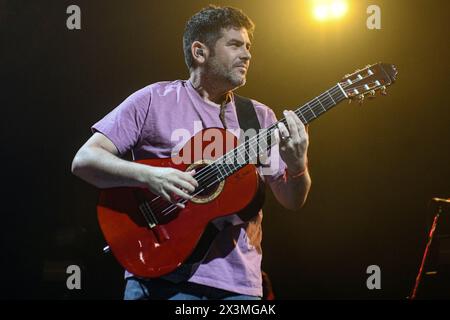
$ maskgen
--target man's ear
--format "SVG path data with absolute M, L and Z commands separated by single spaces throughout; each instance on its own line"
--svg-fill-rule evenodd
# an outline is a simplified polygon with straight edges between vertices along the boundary
M 207 47 L 202 43 L 198 41 L 194 41 L 191 46 L 191 51 L 193 58 L 197 63 L 198 64 L 203 64 L 206 60 L 209 54 L 209 51 Z

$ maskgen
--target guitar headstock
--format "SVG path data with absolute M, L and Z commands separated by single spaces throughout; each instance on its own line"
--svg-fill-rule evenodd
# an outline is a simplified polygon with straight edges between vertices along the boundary
M 366 66 L 364 69 L 358 70 L 351 74 L 346 75 L 339 83 L 341 87 L 345 92 L 348 99 L 353 100 L 363 101 L 365 96 L 371 98 L 375 97 L 376 92 L 379 91 L 384 95 L 386 95 L 386 88 L 392 84 L 395 80 L 398 72 L 394 64 L 377 63 L 375 64 Z

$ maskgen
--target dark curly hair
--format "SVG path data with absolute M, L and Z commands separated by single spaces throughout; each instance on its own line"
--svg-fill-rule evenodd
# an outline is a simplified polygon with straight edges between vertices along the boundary
M 191 46 L 194 41 L 199 41 L 205 44 L 212 50 L 216 42 L 222 35 L 222 29 L 237 28 L 245 28 L 252 39 L 255 26 L 249 17 L 239 9 L 231 7 L 220 7 L 213 5 L 209 5 L 208 7 L 204 8 L 192 16 L 186 24 L 186 25 L 183 37 L 183 47 L 186 65 L 190 69 L 193 67 L 194 61 L 191 51 Z

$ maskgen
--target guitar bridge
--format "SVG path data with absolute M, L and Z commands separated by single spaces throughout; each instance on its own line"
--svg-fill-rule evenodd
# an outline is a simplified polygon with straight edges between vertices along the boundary
M 159 222 L 154 214 L 151 209 L 150 206 L 146 200 L 139 205 L 139 209 L 142 214 L 144 217 L 150 229 L 153 229 Z
M 161 243 L 167 240 L 170 240 L 170 237 L 167 231 L 164 227 L 163 225 L 159 225 L 159 221 L 157 219 L 155 215 L 152 211 L 150 206 L 146 200 L 139 205 L 139 208 L 145 219 L 149 227 L 154 234 L 158 243 Z

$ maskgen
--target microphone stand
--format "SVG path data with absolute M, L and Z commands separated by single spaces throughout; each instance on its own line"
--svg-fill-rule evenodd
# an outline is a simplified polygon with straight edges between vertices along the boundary
M 432 200 L 439 204 L 438 211 L 434 217 L 432 225 L 428 237 L 428 241 L 424 253 L 419 270 L 412 293 L 410 299 L 413 300 L 416 298 L 419 285 L 422 278 L 423 273 L 423 269 L 427 260 L 429 254 L 429 250 L 433 240 L 434 235 L 439 219 L 439 218 L 443 211 L 442 207 L 445 204 L 450 205 L 450 199 L 432 198 Z

